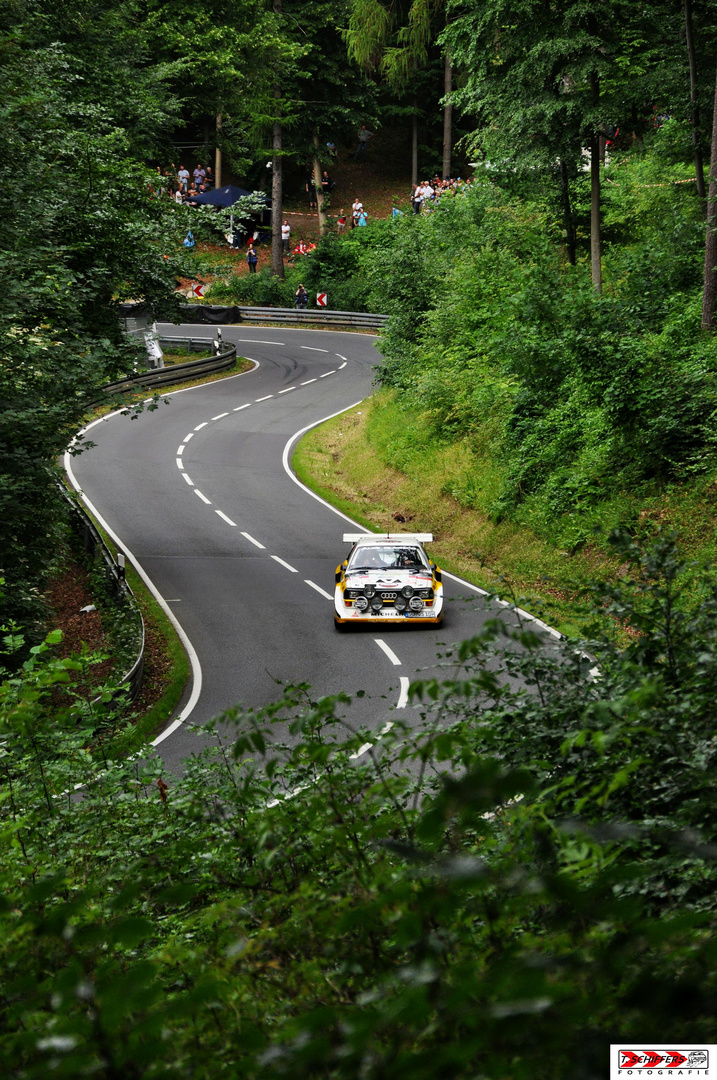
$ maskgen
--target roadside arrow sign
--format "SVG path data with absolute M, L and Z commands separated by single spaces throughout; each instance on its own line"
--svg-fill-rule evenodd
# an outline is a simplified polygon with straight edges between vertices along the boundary
M 327 293 L 322 292 L 318 293 L 317 292 L 316 301 L 317 306 L 323 307 L 327 307 Z
M 192 286 L 192 292 L 195 297 L 200 298 L 204 298 L 205 288 L 205 284 L 196 284 Z

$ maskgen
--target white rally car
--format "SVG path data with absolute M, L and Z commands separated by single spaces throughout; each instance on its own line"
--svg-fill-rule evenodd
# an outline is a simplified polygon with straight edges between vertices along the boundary
M 443 588 L 441 571 L 428 557 L 422 545 L 433 540 L 432 534 L 347 534 L 343 536 L 344 541 L 353 545 L 350 555 L 335 570 L 335 626 L 340 631 L 353 624 L 383 622 L 388 621 L 405 623 L 440 624 L 443 617 Z

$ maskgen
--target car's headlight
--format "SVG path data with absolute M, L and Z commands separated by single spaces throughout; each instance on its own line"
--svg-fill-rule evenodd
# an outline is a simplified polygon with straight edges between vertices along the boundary
M 354 606 L 357 610 L 361 611 L 365 611 L 369 606 L 369 602 L 367 598 L 363 595 L 358 595 L 354 602 Z
M 409 599 L 413 596 L 414 590 L 410 585 L 406 585 L 401 589 L 401 593 L 404 598 Z
M 405 597 L 399 595 L 396 599 L 394 603 L 394 607 L 396 611 L 403 612 L 405 611 L 408 605 L 408 602 Z
M 371 584 L 367 584 L 364 588 L 363 592 L 366 597 L 370 598 L 374 596 L 375 592 L 375 586 Z
M 383 604 L 383 600 L 380 594 L 372 597 L 370 604 L 372 611 L 378 611 L 382 608 Z
M 409 609 L 414 612 L 422 610 L 423 606 L 423 600 L 416 596 L 412 596 L 408 602 Z
M 423 589 L 418 592 L 417 595 L 424 599 L 434 599 L 434 593 L 432 588 L 426 588 L 428 589 Z

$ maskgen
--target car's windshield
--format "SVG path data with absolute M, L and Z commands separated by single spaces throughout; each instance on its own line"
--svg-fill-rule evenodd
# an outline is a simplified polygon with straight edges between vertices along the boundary
M 354 549 L 349 559 L 348 566 L 348 571 L 369 570 L 384 570 L 393 569 L 424 570 L 428 569 L 426 561 L 420 549 L 415 546 L 404 546 L 390 545 L 370 547 L 361 545 Z

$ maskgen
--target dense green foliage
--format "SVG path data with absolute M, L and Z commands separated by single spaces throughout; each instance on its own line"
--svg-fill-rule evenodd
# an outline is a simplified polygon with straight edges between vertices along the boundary
M 0 549 L 8 589 L 2 610 L 27 626 L 41 616 L 40 590 L 55 544 L 54 531 L 59 514 L 51 469 L 77 430 L 87 406 L 101 396 L 101 384 L 131 371 L 138 351 L 122 338 L 114 300 L 143 296 L 153 310 L 174 311 L 172 296 L 181 262 L 176 253 L 181 234 L 148 187 L 149 175 L 141 160 L 149 144 L 171 124 L 174 116 L 164 103 L 163 73 L 143 53 L 131 5 L 94 6 L 88 30 L 74 5 L 17 5 L 4 8 L 0 20 L 0 72 L 4 89 L 0 111 L 0 151 L 25 180 L 6 203 L 0 222 Z M 98 50 L 104 55 L 104 66 L 96 65 Z
M 97 1077 L 335 1077 L 512 1077 L 518 1080 L 606 1074 L 608 1044 L 623 1038 L 708 1040 L 714 1028 L 714 734 L 711 720 L 717 625 L 717 594 L 692 611 L 681 594 L 682 566 L 665 540 L 643 556 L 622 539 L 622 553 L 634 571 L 618 589 L 598 590 L 596 599 L 642 632 L 625 654 L 602 642 L 598 678 L 573 645 L 548 650 L 528 625 L 511 630 L 503 619 L 446 656 L 444 681 L 413 686 L 413 700 L 424 700 L 424 727 L 406 737 L 397 712 L 391 733 L 350 732 L 350 701 L 343 696 L 312 701 L 308 687 L 287 688 L 283 699 L 264 713 L 235 712 L 203 733 L 210 747 L 189 762 L 182 780 L 167 776 L 149 751 L 138 761 L 108 763 L 87 744 L 92 725 L 72 704 L 72 662 L 57 662 L 45 645 L 1 689 L 2 852 L 0 1049 L 7 1078 L 93 1075 Z M 356 761 L 348 756 L 369 738 L 376 748 Z

